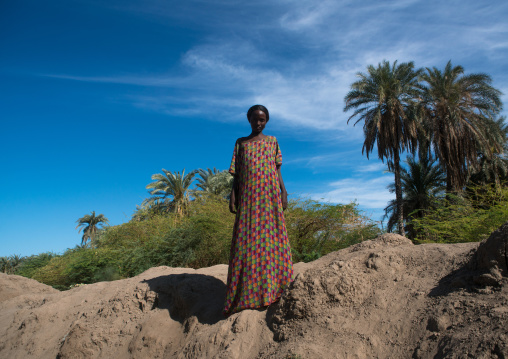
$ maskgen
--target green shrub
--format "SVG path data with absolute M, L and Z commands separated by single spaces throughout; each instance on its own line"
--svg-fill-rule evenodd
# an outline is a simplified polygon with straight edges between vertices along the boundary
M 128 262 L 126 260 L 127 273 L 136 274 L 153 266 L 161 265 L 174 266 L 187 266 L 195 268 L 204 267 L 220 263 L 227 263 L 231 236 L 234 218 L 227 209 L 227 203 L 222 199 L 211 196 L 201 198 L 191 203 L 188 217 L 181 221 L 177 227 L 135 249 L 131 251 Z
M 161 239 L 153 239 L 136 248 L 130 248 L 124 251 L 122 263 L 122 274 L 126 276 L 134 276 L 150 268 L 164 265 L 174 267 L 187 267 L 190 262 L 195 258 L 194 253 L 194 249 L 197 245 L 196 238 L 190 238 L 185 235 L 185 231 L 180 228 L 174 228 Z
M 286 224 L 291 245 L 294 262 L 302 261 L 306 262 L 311 261 L 331 252 L 341 249 L 368 239 L 372 239 L 382 233 L 376 224 L 361 213 L 356 203 L 342 204 L 321 203 L 310 199 L 291 199 L 285 212 Z
M 175 216 L 171 214 L 165 214 L 163 215 L 154 216 L 142 221 L 132 220 L 126 223 L 120 225 L 107 227 L 101 233 L 97 241 L 96 246 L 110 246 L 119 248 L 123 248 L 133 246 L 135 247 L 151 240 L 165 235 L 179 224 L 179 219 Z
M 68 265 L 69 258 L 65 256 L 57 256 L 52 258 L 45 266 L 36 269 L 32 276 L 32 278 L 40 282 L 54 287 L 61 290 L 63 289 L 67 289 L 71 283 L 70 282 L 67 276 L 66 269 Z
M 418 234 L 415 242 L 420 243 L 436 242 L 443 243 L 472 242 L 480 241 L 488 237 L 490 233 L 506 222 L 508 218 L 508 188 L 487 185 L 468 189 L 466 193 L 461 196 L 448 195 L 448 198 L 440 200 L 435 209 L 427 211 L 422 219 L 413 219 L 415 229 Z
M 49 263 L 51 259 L 58 256 L 55 253 L 47 252 L 36 255 L 33 255 L 28 257 L 24 257 L 21 263 L 16 269 L 15 274 L 30 278 L 31 278 L 38 269 L 44 267 Z
M 68 285 L 82 283 L 87 284 L 105 280 L 109 280 L 120 279 L 120 266 L 123 250 L 110 247 L 101 247 L 99 248 L 87 247 L 68 250 L 63 256 L 67 261 L 66 267 L 63 274 L 66 276 Z
M 228 264 L 235 215 L 229 212 L 229 203 L 223 199 L 217 196 L 209 196 L 195 201 L 191 207 L 191 211 L 189 219 L 186 225 L 186 231 L 189 238 L 194 238 L 197 242 L 195 249 L 195 259 L 190 263 L 190 267 L 197 268 L 212 266 L 218 264 Z

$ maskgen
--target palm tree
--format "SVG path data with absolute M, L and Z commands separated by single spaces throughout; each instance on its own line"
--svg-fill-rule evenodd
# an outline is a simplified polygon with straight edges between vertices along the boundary
M 24 261 L 25 257 L 23 257 L 19 255 L 12 255 L 8 258 L 9 262 L 10 270 L 10 274 L 14 274 L 18 266 Z
M 401 178 L 403 197 L 403 216 L 406 221 L 406 227 L 410 238 L 416 237 L 411 224 L 411 219 L 423 217 L 425 211 L 433 207 L 436 200 L 444 193 L 446 177 L 444 171 L 428 153 L 424 152 L 420 152 L 420 156 L 417 162 L 414 156 L 408 156 L 406 162 L 408 168 L 401 168 Z M 385 209 L 385 218 L 388 218 L 387 227 L 389 233 L 395 228 L 399 214 L 396 202 L 392 200 Z M 388 188 L 392 194 L 395 190 L 395 184 L 391 183 Z
M 212 192 L 212 187 L 210 183 L 210 181 L 213 177 L 221 172 L 222 171 L 220 171 L 214 167 L 213 169 L 207 168 L 207 170 L 201 169 L 196 170 L 196 172 L 200 177 L 201 178 L 197 178 L 197 182 L 196 187 L 203 191 L 208 192 Z
M 440 163 L 446 170 L 447 181 L 446 188 L 448 193 L 461 190 L 466 182 L 468 173 L 473 172 L 479 168 L 478 152 L 482 152 L 489 160 L 494 152 L 500 152 L 502 144 L 497 141 L 489 128 L 492 124 L 492 120 L 502 107 L 500 98 L 501 92 L 491 86 L 492 79 L 487 74 L 478 74 L 464 75 L 464 69 L 460 66 L 453 67 L 450 60 L 442 72 L 436 68 L 426 68 L 426 72 L 422 74 L 421 78 L 425 83 L 424 97 L 422 102 L 426 109 L 424 121 L 424 125 L 434 152 Z
M 398 230 L 401 235 L 405 234 L 403 221 L 402 200 L 402 192 L 400 176 L 400 153 L 407 150 L 414 153 L 417 146 L 417 123 L 416 118 L 417 102 L 421 97 L 421 88 L 418 80 L 421 70 L 414 70 L 414 62 L 402 63 L 398 66 L 396 60 L 391 67 L 389 61 L 384 61 L 376 68 L 371 65 L 367 67 L 368 74 L 358 73 L 359 80 L 351 84 L 351 90 L 345 97 L 345 103 L 344 111 L 355 109 L 354 113 L 349 117 L 348 122 L 356 117 L 355 126 L 359 121 L 364 121 L 363 129 L 365 138 L 362 150 L 368 156 L 373 151 L 374 145 L 377 141 L 378 156 L 382 161 L 386 159 L 393 162 L 393 170 L 395 177 L 395 185 L 396 201 L 398 209 Z
M 193 181 L 196 171 L 193 171 L 185 175 L 185 168 L 182 173 L 178 172 L 173 173 L 162 168 L 163 174 L 159 173 L 151 175 L 151 179 L 155 181 L 146 186 L 146 187 L 152 197 L 146 199 L 143 203 L 143 205 L 147 205 L 153 208 L 158 208 L 167 212 L 173 212 L 181 216 L 186 213 L 189 201 L 189 194 L 188 190 Z
M 79 234 L 82 230 L 83 233 L 81 245 L 84 246 L 89 238 L 92 244 L 93 243 L 100 228 L 98 227 L 109 223 L 109 221 L 103 214 L 95 215 L 95 211 L 92 211 L 90 215 L 86 215 L 80 218 L 76 222 L 79 224 L 75 228 L 81 227 L 78 232 Z
M 502 151 L 499 151 L 495 148 L 491 147 L 492 154 L 491 158 L 482 153 L 479 154 L 479 170 L 471 174 L 469 181 L 474 184 L 485 184 L 492 183 L 499 187 L 503 181 L 508 180 L 508 126 L 505 122 L 505 117 L 501 117 L 496 120 L 493 120 L 490 128 L 492 133 L 490 137 L 497 139 L 491 143 L 503 143 Z
M 232 188 L 233 180 L 233 176 L 231 176 L 227 170 L 219 171 L 215 167 L 212 169 L 208 168 L 207 170 L 201 169 L 197 169 L 197 173 L 201 177 L 197 179 L 198 182 L 196 186 L 199 190 L 195 192 L 197 193 L 202 192 L 206 193 L 210 193 L 227 199 L 230 194 Z
M 8 274 L 11 267 L 10 266 L 10 261 L 8 257 L 0 257 L 0 272 Z

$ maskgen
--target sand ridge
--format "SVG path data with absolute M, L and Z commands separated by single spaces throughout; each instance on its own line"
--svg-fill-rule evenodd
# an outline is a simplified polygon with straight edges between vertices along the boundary
M 85 285 L 63 292 L 23 277 L 0 274 L 0 358 L 291 358 L 488 358 L 508 358 L 508 222 L 483 243 L 413 245 L 408 239 L 395 234 L 388 234 L 330 254 L 310 263 L 295 263 L 295 279 L 279 302 L 264 310 L 245 310 L 226 319 L 221 314 L 226 286 L 227 265 L 198 269 L 157 267 L 129 279 Z

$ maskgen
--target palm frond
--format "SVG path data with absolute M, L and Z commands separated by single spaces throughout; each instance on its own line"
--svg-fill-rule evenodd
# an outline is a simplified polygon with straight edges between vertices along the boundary
M 464 69 L 460 66 L 453 66 L 449 60 L 442 72 L 436 68 L 427 68 L 425 73 L 420 76 L 424 83 L 424 90 L 423 103 L 426 108 L 424 126 L 433 149 L 441 164 L 446 170 L 448 192 L 461 190 L 466 182 L 469 174 L 478 171 L 481 165 L 478 153 L 482 153 L 486 158 L 490 158 L 494 152 L 499 150 L 502 145 L 492 128 L 492 120 L 501 109 L 500 91 L 491 86 L 492 79 L 487 74 L 476 74 L 464 75 Z
M 197 171 L 192 171 L 186 174 L 184 168 L 182 172 L 172 172 L 162 168 L 163 173 L 153 174 L 150 178 L 155 182 L 149 183 L 146 187 L 151 197 L 148 198 L 143 201 L 143 205 L 158 211 L 168 211 L 175 212 L 182 215 L 185 213 L 189 200 L 189 187 L 191 186 Z
M 95 211 L 92 211 L 91 214 L 87 214 L 75 221 L 79 224 L 76 227 L 77 230 L 79 227 L 78 233 L 83 232 L 82 241 L 82 245 L 86 244 L 87 240 L 89 239 L 93 242 L 98 232 L 101 228 L 98 227 L 109 223 L 109 221 L 102 213 L 96 216 Z

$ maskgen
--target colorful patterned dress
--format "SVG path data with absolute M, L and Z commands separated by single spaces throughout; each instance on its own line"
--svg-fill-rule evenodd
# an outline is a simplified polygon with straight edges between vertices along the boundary
M 238 206 L 232 240 L 227 283 L 227 292 L 224 312 L 226 316 L 247 308 L 260 308 L 271 304 L 279 299 L 285 287 L 292 281 L 293 269 L 291 254 L 286 228 L 281 200 L 279 182 L 276 166 L 282 164 L 282 158 L 276 137 L 268 136 L 258 141 L 244 142 L 237 141 L 234 152 L 229 172 L 236 176 L 239 186 L 237 197 Z

